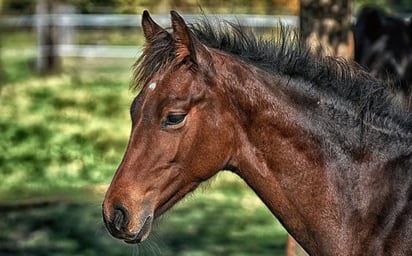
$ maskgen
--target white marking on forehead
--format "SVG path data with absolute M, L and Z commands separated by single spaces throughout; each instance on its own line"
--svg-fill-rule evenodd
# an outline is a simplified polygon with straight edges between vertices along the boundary
M 153 82 L 149 84 L 149 88 L 150 90 L 154 90 L 155 89 L 157 85 L 156 82 Z

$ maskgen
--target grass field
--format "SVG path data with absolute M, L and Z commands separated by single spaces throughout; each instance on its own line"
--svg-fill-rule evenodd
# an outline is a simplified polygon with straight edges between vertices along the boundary
M 284 255 L 286 232 L 251 190 L 237 177 L 228 173 L 219 176 L 195 192 L 160 219 L 148 241 L 138 246 L 127 245 L 110 237 L 103 226 L 100 207 L 105 191 L 121 159 L 128 139 L 130 126 L 129 105 L 136 92 L 128 90 L 133 59 L 83 59 L 73 58 L 64 60 L 64 70 L 61 74 L 44 77 L 33 76 L 30 59 L 15 57 L 3 60 L 7 80 L 0 86 L 0 185 L 0 255 L 203 255 Z

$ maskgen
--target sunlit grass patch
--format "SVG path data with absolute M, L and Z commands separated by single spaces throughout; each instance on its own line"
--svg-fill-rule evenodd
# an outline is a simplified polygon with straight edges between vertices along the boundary
M 108 77 L 106 69 L 99 65 L 95 68 L 88 63 L 87 71 L 74 60 L 72 68 L 63 74 L 45 77 L 38 77 L 28 74 L 22 75 L 30 78 L 23 81 L 13 75 L 9 77 L 6 84 L 2 88 L 0 96 L 0 125 L 2 132 L 0 143 L 0 148 L 3 152 L 0 157 L 1 170 L 0 175 L 2 182 L 1 191 L 15 190 L 24 187 L 34 192 L 45 189 L 49 186 L 76 187 L 88 184 L 108 183 L 121 157 L 129 135 L 130 125 L 128 110 L 132 95 L 128 89 L 129 79 L 128 68 L 122 69 L 116 69 Z M 18 69 L 22 65 L 20 61 L 16 61 L 14 68 Z M 6 72 L 15 73 L 11 65 L 7 67 Z

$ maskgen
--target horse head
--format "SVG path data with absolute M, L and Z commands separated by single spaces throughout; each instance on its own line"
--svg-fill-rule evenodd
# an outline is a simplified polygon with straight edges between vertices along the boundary
M 137 73 L 137 83 L 141 83 L 141 91 L 131 105 L 130 112 L 132 123 L 131 133 L 127 149 L 107 192 L 103 205 L 103 215 L 106 226 L 112 235 L 132 244 L 145 240 L 150 233 L 153 221 L 201 183 L 226 167 L 229 161 L 235 135 L 228 135 L 222 131 L 231 127 L 230 119 L 223 109 L 216 83 L 214 81 L 214 67 L 209 61 L 210 55 L 206 47 L 195 40 L 184 21 L 177 13 L 171 11 L 172 32 L 168 32 L 153 21 L 147 12 L 143 13 L 142 24 L 146 44 Z

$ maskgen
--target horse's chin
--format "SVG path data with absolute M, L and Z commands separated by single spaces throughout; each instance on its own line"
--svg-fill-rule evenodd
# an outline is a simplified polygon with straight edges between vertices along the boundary
M 132 235 L 130 235 L 126 238 L 124 238 L 125 243 L 134 244 L 140 243 L 147 239 L 152 229 L 153 217 L 149 215 L 150 216 L 147 216 L 143 224 L 138 232 Z

